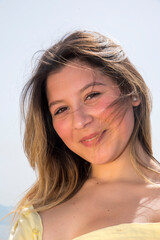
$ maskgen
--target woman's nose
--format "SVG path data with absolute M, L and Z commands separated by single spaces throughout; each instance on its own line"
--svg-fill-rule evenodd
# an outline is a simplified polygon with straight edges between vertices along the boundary
M 78 129 L 84 128 L 87 125 L 92 122 L 93 118 L 91 115 L 91 113 L 90 115 L 87 111 L 86 112 L 84 108 L 81 107 L 77 109 L 73 112 L 73 121 L 72 119 L 73 123 L 72 121 L 73 128 Z

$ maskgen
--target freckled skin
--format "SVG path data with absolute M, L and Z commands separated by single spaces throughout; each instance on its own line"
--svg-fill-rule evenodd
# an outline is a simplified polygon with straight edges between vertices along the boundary
M 113 101 L 119 97 L 120 91 L 118 87 L 110 77 L 103 75 L 100 71 L 90 68 L 83 63 L 77 61 L 63 67 L 61 71 L 50 75 L 47 80 L 47 89 L 48 103 L 63 99 L 63 102 L 55 105 L 50 108 L 53 120 L 53 126 L 60 137 L 71 150 L 93 164 L 103 164 L 114 160 L 125 148 L 128 142 L 132 132 L 134 124 L 133 108 L 131 103 L 123 119 L 117 119 L 114 121 L 110 121 L 111 112 L 114 111 L 114 107 L 107 108 Z M 99 144 L 96 144 L 91 147 L 87 147 L 79 141 L 84 137 L 96 132 L 103 132 L 103 130 L 107 130 Z M 80 90 L 87 84 L 94 81 L 103 83 L 105 86 L 98 86 L 90 87 L 81 93 Z M 97 97 L 86 100 L 86 95 L 92 92 L 100 92 L 101 94 Z M 58 115 L 54 115 L 57 108 L 66 106 L 69 109 Z

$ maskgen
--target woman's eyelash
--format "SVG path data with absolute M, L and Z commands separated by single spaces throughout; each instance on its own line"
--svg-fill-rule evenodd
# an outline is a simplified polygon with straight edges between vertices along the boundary
M 85 100 L 88 100 L 96 97 L 101 94 L 100 93 L 100 92 L 94 92 L 92 93 L 87 95 Z
M 98 96 L 99 95 L 101 94 L 98 92 L 94 92 L 89 94 L 88 94 L 85 99 L 85 100 L 89 100 Z M 62 107 L 58 109 L 54 114 L 55 116 L 62 113 L 68 109 L 68 107 Z
M 66 109 L 67 111 L 67 107 L 62 107 L 58 109 L 58 110 L 53 114 L 56 115 L 63 113 Z

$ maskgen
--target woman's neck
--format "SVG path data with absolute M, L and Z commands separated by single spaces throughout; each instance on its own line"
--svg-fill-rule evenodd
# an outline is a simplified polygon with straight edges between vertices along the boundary
M 100 182 L 144 182 L 143 178 L 138 174 L 133 166 L 132 162 L 132 158 L 130 150 L 130 149 L 129 145 L 122 154 L 112 161 L 104 164 L 92 164 L 91 178 L 94 179 L 95 179 Z M 138 150 L 139 148 L 138 155 L 144 162 L 149 161 L 149 158 L 143 151 L 141 146 L 139 146 L 141 144 L 138 144 L 138 149 L 137 147 Z M 144 158 L 148 158 L 148 159 L 144 159 Z

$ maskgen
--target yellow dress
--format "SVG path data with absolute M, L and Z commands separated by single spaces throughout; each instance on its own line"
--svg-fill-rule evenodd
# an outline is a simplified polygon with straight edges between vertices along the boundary
M 160 222 L 158 223 L 133 223 L 121 224 L 96 230 L 73 239 L 71 240 L 160 240 Z M 20 216 L 17 222 L 13 227 L 10 234 L 9 240 L 42 240 L 42 236 L 43 228 L 40 216 L 37 212 L 35 212 L 32 206 L 28 207 L 25 207 L 22 211 Z

